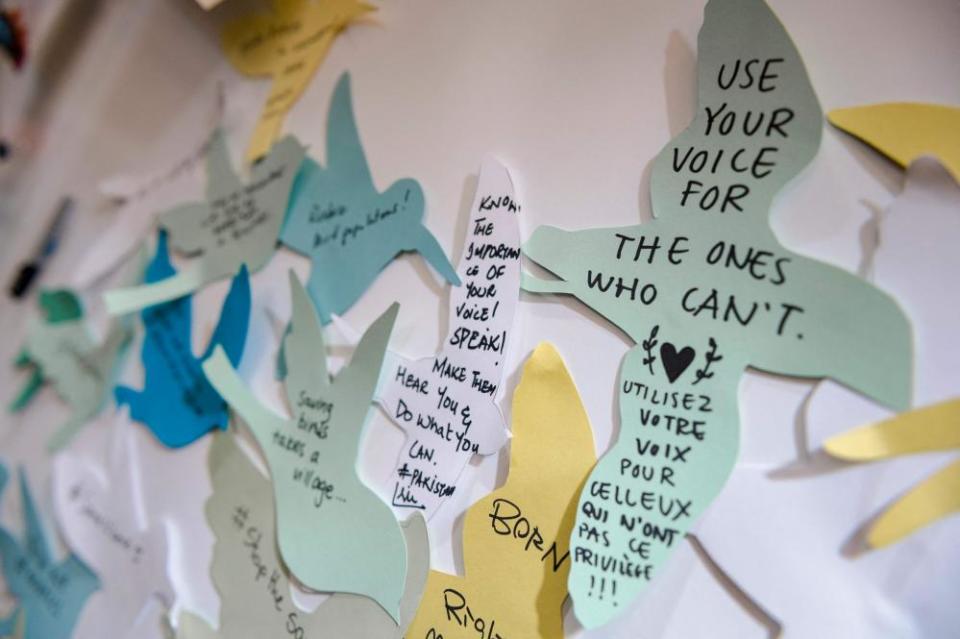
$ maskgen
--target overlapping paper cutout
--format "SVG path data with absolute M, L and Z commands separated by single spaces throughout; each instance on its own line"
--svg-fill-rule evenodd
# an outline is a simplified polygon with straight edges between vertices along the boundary
M 29 369 L 30 376 L 11 406 L 11 410 L 16 411 L 24 408 L 44 383 L 49 383 L 70 407 L 72 416 L 53 434 L 48 444 L 50 451 L 58 450 L 68 443 L 83 425 L 99 413 L 107 401 L 116 378 L 121 360 L 132 337 L 132 328 L 127 320 L 113 320 L 102 342 L 96 343 L 86 324 L 80 299 L 73 291 L 62 289 L 40 292 L 39 301 L 44 316 L 43 320 L 32 325 L 15 363 L 19 367 Z
M 406 573 L 406 553 L 402 531 L 388 506 L 358 478 L 356 466 L 359 445 L 397 310 L 395 303 L 368 328 L 349 363 L 332 381 L 327 371 L 325 345 L 319 318 L 304 288 L 291 271 L 292 327 L 283 344 L 289 372 L 284 383 L 292 417 L 284 418 L 265 408 L 247 389 L 219 347 L 202 367 L 216 390 L 245 421 L 261 447 L 269 467 L 275 493 L 278 545 L 284 562 L 301 583 L 314 590 L 364 595 L 376 601 L 397 621 Z
M 524 278 L 524 288 L 534 292 L 572 294 L 628 334 L 636 343 L 621 365 L 618 395 L 622 422 L 619 439 L 596 466 L 582 494 L 571 545 L 573 560 L 569 584 L 578 619 L 588 628 L 599 627 L 626 609 L 628 603 L 642 592 L 685 533 L 722 488 L 736 460 L 738 445 L 737 387 L 746 366 L 793 376 L 832 378 L 891 407 L 907 407 L 911 388 L 911 334 L 906 318 L 890 297 L 847 272 L 788 251 L 774 236 L 767 219 L 774 195 L 812 159 L 820 143 L 822 115 L 799 54 L 783 27 L 763 0 L 710 0 L 699 39 L 699 108 L 694 122 L 658 155 L 650 183 L 655 221 L 646 225 L 570 232 L 550 227 L 539 227 L 524 247 L 526 255 L 561 279 L 553 281 Z M 596 586 L 605 578 L 607 589 L 602 593 Z
M 201 361 L 207 358 L 216 346 L 222 346 L 232 366 L 237 366 L 242 355 L 249 321 L 251 298 L 248 274 L 242 265 L 223 303 L 218 323 L 202 356 L 198 359 L 193 355 L 191 344 L 192 296 L 185 296 L 149 307 L 142 312 L 145 334 L 141 355 L 146 378 L 142 392 L 122 385 L 114 390 L 118 405 L 129 405 L 131 417 L 147 426 L 162 443 L 172 448 L 189 444 L 213 429 L 226 429 L 228 423 L 227 406 L 207 380 L 201 368 Z M 145 281 L 151 285 L 174 275 L 176 271 L 168 258 L 166 232 L 160 231 L 155 255 L 147 270 Z
M 502 382 L 507 343 L 517 306 L 520 271 L 519 206 L 507 168 L 491 157 L 484 158 L 466 232 L 467 238 L 457 274 L 464 285 L 450 290 L 448 330 L 437 356 L 412 360 L 390 352 L 375 397 L 390 419 L 406 432 L 406 441 L 394 471 L 392 505 L 402 518 L 412 510 L 422 510 L 428 520 L 456 490 L 463 469 L 474 454 L 488 455 L 497 452 L 507 440 L 507 430 L 495 400 Z
M 222 35 L 222 46 L 232 65 L 242 73 L 249 76 L 272 76 L 272 87 L 246 153 L 247 159 L 252 162 L 266 154 L 275 140 L 279 137 L 286 114 L 297 101 L 329 50 L 335 37 L 350 24 L 375 8 L 359 0 L 271 0 L 272 12 L 247 16 L 227 24 Z
M 344 73 L 336 84 L 327 121 L 326 167 L 307 157 L 291 191 L 290 209 L 280 235 L 281 241 L 290 248 L 309 257 L 312 262 L 307 287 L 324 324 L 328 323 L 332 314 L 342 314 L 348 310 L 386 266 L 401 252 L 416 251 L 443 277 L 452 284 L 461 284 L 439 243 L 422 223 L 425 202 L 421 184 L 410 178 L 399 179 L 381 193 L 377 191 L 362 147 L 353 112 L 349 74 Z
M 216 434 L 211 445 L 209 463 L 214 491 L 206 506 L 207 519 L 216 537 L 211 573 L 221 599 L 220 625 L 215 632 L 201 619 L 188 613 L 181 614 L 176 635 L 180 639 L 252 637 L 273 637 L 286 633 L 306 639 L 324 637 L 367 639 L 400 639 L 418 605 L 429 566 L 429 551 L 425 520 L 415 516 L 404 524 L 409 567 L 400 613 L 400 626 L 377 604 L 365 597 L 340 593 L 333 595 L 310 614 L 297 608 L 290 595 L 292 585 L 276 551 L 273 492 L 269 481 L 257 471 L 229 434 Z
M 151 605 L 156 605 L 155 611 L 171 608 L 174 600 L 174 589 L 167 571 L 168 547 L 167 535 L 162 522 L 148 522 L 138 487 L 138 462 L 130 428 L 116 428 L 123 423 L 117 423 L 108 467 L 103 469 L 67 450 L 56 458 L 53 473 L 54 501 L 60 528 L 71 551 L 97 573 L 102 584 L 101 596 L 95 597 L 84 611 L 80 625 L 88 634 L 75 637 L 100 637 L 108 627 L 114 636 L 125 639 L 142 639 L 143 635 L 137 624 Z
M 21 623 L 23 639 L 70 639 L 75 623 L 89 596 L 100 587 L 98 578 L 79 558 L 72 554 L 59 561 L 55 560 L 46 531 L 34 501 L 25 472 L 21 469 L 19 474 L 24 528 L 23 536 L 19 538 L 6 526 L 0 526 L 0 560 L 7 587 L 16 599 L 18 607 L 6 622 L 15 629 Z M 5 488 L 8 476 L 6 468 L 0 465 L 0 492 Z
M 549 342 L 539 344 L 523 368 L 523 375 L 514 394 L 510 468 L 506 484 L 471 506 L 466 515 L 463 544 L 465 576 L 459 577 L 431 570 L 421 605 L 408 633 L 409 637 L 463 638 L 486 637 L 563 638 L 562 605 L 567 595 L 567 576 L 571 565 L 569 540 L 574 521 L 577 496 L 596 459 L 591 428 L 576 387 L 559 354 Z
M 923 155 L 931 155 L 939 159 L 956 180 L 960 183 L 960 107 L 934 104 L 905 102 L 876 104 L 832 110 L 827 116 L 831 124 L 871 146 L 904 168 Z
M 159 215 L 159 225 L 168 232 L 171 245 L 181 253 L 196 257 L 185 269 L 159 282 L 139 287 L 115 289 L 104 294 L 108 311 L 114 314 L 127 313 L 187 295 L 207 283 L 235 275 L 244 263 L 252 273 L 264 266 L 274 252 L 278 236 L 285 214 L 291 185 L 306 151 L 291 135 L 283 138 L 272 147 L 268 156 L 253 167 L 249 181 L 244 184 L 231 166 L 224 136 L 218 133 L 211 144 L 207 157 L 207 201 L 184 204 Z

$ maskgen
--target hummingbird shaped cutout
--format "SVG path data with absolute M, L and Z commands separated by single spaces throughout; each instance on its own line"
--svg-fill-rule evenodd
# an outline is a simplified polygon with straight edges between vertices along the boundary
M 129 405 L 131 417 L 147 426 L 164 445 L 173 448 L 187 445 L 214 429 L 226 429 L 228 424 L 227 406 L 207 380 L 201 368 L 201 362 L 208 357 L 216 346 L 222 346 L 232 366 L 238 365 L 243 352 L 249 320 L 251 300 L 249 280 L 245 266 L 241 266 L 224 301 L 218 323 L 202 356 L 195 357 L 191 349 L 192 313 L 192 296 L 188 295 L 149 307 L 141 312 L 145 330 L 141 356 L 146 378 L 144 389 L 140 391 L 124 386 L 117 387 L 114 393 L 118 405 Z M 175 276 L 175 270 L 169 259 L 166 232 L 160 231 L 155 256 L 147 268 L 145 280 L 149 285 Z
M 816 154 L 822 131 L 822 113 L 799 54 L 786 31 L 763 0 L 709 0 L 698 42 L 698 111 L 692 124 L 665 147 L 654 162 L 650 186 L 655 221 L 643 225 L 570 231 L 540 226 L 523 246 L 525 255 L 558 277 L 555 281 L 525 277 L 522 286 L 530 292 L 572 295 L 625 332 L 635 344 L 621 363 L 618 392 L 621 426 L 618 438 L 593 470 L 580 499 L 571 545 L 572 566 L 568 583 L 577 617 L 586 628 L 597 628 L 620 614 L 648 585 L 686 533 L 721 490 L 737 460 L 739 434 L 737 388 L 746 367 L 808 379 L 829 377 L 897 410 L 910 404 L 912 346 L 909 322 L 892 297 L 850 273 L 785 249 L 768 224 L 772 199 Z
M 282 417 L 267 409 L 246 388 L 220 347 L 202 366 L 212 385 L 248 426 L 260 446 L 269 467 L 275 493 L 277 538 L 280 554 L 292 574 L 307 587 L 316 591 L 352 593 L 375 600 L 397 624 L 407 569 L 404 537 L 391 510 L 358 476 L 356 466 L 359 447 L 397 310 L 395 303 L 368 328 L 350 361 L 332 381 L 327 371 L 325 346 L 320 320 L 303 286 L 291 271 L 292 327 L 283 344 L 288 368 L 285 386 L 292 417 Z

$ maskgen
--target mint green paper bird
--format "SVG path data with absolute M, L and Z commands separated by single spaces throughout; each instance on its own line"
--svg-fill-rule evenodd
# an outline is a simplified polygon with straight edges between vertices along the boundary
M 572 567 L 568 585 L 578 618 L 587 628 L 599 627 L 629 608 L 722 488 L 737 460 L 739 437 L 737 390 L 746 367 L 803 378 L 829 377 L 897 410 L 910 405 L 912 344 L 909 322 L 892 297 L 852 274 L 785 249 L 769 225 L 772 198 L 816 155 L 823 125 L 820 107 L 798 52 L 780 22 L 762 0 L 710 0 L 699 39 L 698 109 L 694 122 L 662 150 L 653 166 L 651 184 L 654 221 L 643 225 L 570 231 L 540 226 L 524 246 L 525 255 L 557 276 L 557 280 L 524 279 L 528 292 L 571 294 L 625 332 L 635 344 L 622 361 L 618 389 L 621 423 L 618 439 L 595 467 L 582 492 L 571 542 Z
M 263 407 L 242 382 L 219 345 L 202 367 L 209 381 L 250 428 L 267 460 L 275 492 L 277 537 L 280 554 L 290 571 L 306 586 L 317 591 L 350 593 L 374 599 L 397 623 L 407 567 L 404 537 L 391 510 L 357 475 L 356 463 L 360 444 L 398 306 L 394 304 L 367 329 L 351 360 L 332 381 L 327 371 L 325 346 L 320 319 L 304 288 L 291 271 L 292 324 L 283 346 L 288 368 L 285 386 L 292 417 L 284 418 Z

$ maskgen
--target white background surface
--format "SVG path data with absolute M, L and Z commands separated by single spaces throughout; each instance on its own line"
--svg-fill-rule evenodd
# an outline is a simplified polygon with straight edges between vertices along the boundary
M 350 70 L 358 126 L 378 188 L 406 175 L 420 180 L 427 197 L 426 223 L 455 262 L 462 250 L 466 216 L 481 156 L 490 151 L 509 167 L 523 208 L 522 237 L 543 222 L 567 228 L 628 224 L 650 219 L 648 170 L 655 153 L 693 117 L 696 37 L 704 3 L 660 0 L 625 2 L 450 2 L 434 1 L 384 2 L 373 20 L 343 33 L 286 123 L 322 162 L 327 103 L 340 72 Z M 218 52 L 219 24 L 257 3 L 231 0 L 207 15 L 189 0 L 72 1 L 62 32 L 51 18 L 58 3 L 32 1 L 27 14 L 44 20 L 42 48 L 19 77 L 0 64 L 0 132 L 25 145 L 34 130 L 35 147 L 0 169 L 0 278 L 8 278 L 27 255 L 61 194 L 72 193 L 79 203 L 64 245 L 43 279 L 46 285 L 69 281 L 72 267 L 101 230 L 114 222 L 114 208 L 96 193 L 96 182 L 112 174 L 160 171 L 186 155 L 205 128 L 217 81 L 225 82 L 232 149 L 238 161 L 269 84 L 240 78 Z M 950 636 L 960 625 L 957 596 L 960 556 L 931 554 L 960 533 L 956 520 L 945 522 L 892 549 L 853 558 L 841 553 L 874 495 L 862 495 L 858 512 L 823 510 L 820 496 L 845 491 L 844 472 L 809 479 L 772 479 L 767 471 L 790 465 L 805 451 L 795 423 L 809 384 L 750 373 L 741 384 L 742 449 L 734 481 L 757 501 L 709 511 L 727 536 L 713 549 L 720 566 L 753 566 L 740 585 L 784 624 L 786 636 Z M 960 104 L 960 5 L 954 0 L 866 0 L 786 2 L 771 3 L 801 50 L 824 110 L 879 101 L 908 100 Z M 771 222 L 784 244 L 794 250 L 854 270 L 860 262 L 870 206 L 885 208 L 902 187 L 902 172 L 854 142 L 828 129 L 816 161 L 776 200 Z M 509 372 L 544 338 L 558 345 L 582 393 L 600 452 L 606 449 L 616 428 L 614 383 L 620 360 L 629 345 L 615 329 L 572 300 L 522 296 Z M 208 488 L 204 442 L 173 454 L 161 449 L 137 426 L 147 505 L 158 516 L 170 516 L 173 579 L 183 606 L 216 620 L 218 598 L 209 583 L 210 538 L 201 515 Z M 683 545 L 647 597 L 616 623 L 591 637 L 762 637 L 767 632 L 718 585 L 696 554 Z M 356 328 L 366 327 L 399 293 L 402 307 L 391 346 L 412 357 L 434 354 L 446 323 L 446 292 L 419 257 L 406 256 L 391 265 L 345 317 Z M 307 262 L 284 251 L 255 278 L 253 326 L 242 370 L 265 399 L 283 405 L 270 379 L 276 332 L 263 307 L 285 319 L 289 305 L 283 270 L 291 263 L 305 277 Z M 66 411 L 48 388 L 25 413 L 0 418 L 0 453 L 9 464 L 25 463 L 48 514 L 52 513 L 44 443 Z M 506 451 L 469 468 L 478 482 L 436 518 L 431 529 L 435 567 L 450 570 L 459 565 L 458 514 L 505 473 Z M 383 491 L 403 436 L 380 414 L 373 415 L 363 451 L 363 473 Z M 0 312 L 0 361 L 10 362 L 34 308 L 4 300 Z M 223 282 L 197 296 L 193 343 L 205 345 L 227 286 Z M 113 418 L 109 415 L 79 436 L 74 448 L 93 457 L 104 456 Z M 11 398 L 25 378 L 5 365 L 0 368 L 1 399 Z M 943 464 L 941 456 L 902 471 L 901 489 Z M 84 291 L 88 310 L 103 331 L 98 288 Z M 140 384 L 139 347 L 135 344 L 124 379 Z M 9 489 L 3 504 L 5 522 L 18 517 L 18 497 Z M 812 597 L 827 581 L 844 594 L 832 600 Z M 953 294 L 942 299 L 943 312 L 960 317 L 960 303 Z M 738 543 L 738 530 L 747 531 L 764 542 Z M 586 637 L 568 615 L 568 634 Z M 24 128 L 24 111 L 40 122 Z M 946 273 L 944 291 L 956 285 Z

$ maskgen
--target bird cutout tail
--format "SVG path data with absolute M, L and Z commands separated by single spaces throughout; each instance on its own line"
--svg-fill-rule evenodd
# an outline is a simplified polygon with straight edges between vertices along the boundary
M 872 523 L 867 534 L 867 541 L 872 548 L 879 549 L 895 543 L 912 534 L 920 529 L 954 513 L 960 512 L 960 461 L 955 461 L 949 465 L 920 483 L 897 500 Z
M 462 280 L 451 264 L 446 254 L 434 235 L 423 225 L 421 220 L 413 229 L 411 241 L 405 249 L 409 251 L 417 251 L 424 259 L 445 281 L 453 286 L 462 286 Z
M 934 155 L 948 170 L 956 181 L 960 183 L 960 107 L 944 105 L 919 103 L 884 103 L 832 110 L 828 115 L 829 122 L 837 128 L 869 145 L 894 162 L 905 168 L 922 155 Z
M 466 515 L 463 530 L 464 577 L 459 577 L 431 571 L 419 610 L 407 635 L 412 637 L 461 636 L 460 626 L 448 610 L 466 608 L 481 612 L 490 628 L 502 629 L 512 637 L 563 637 L 562 605 L 567 595 L 567 578 L 571 562 L 569 547 L 579 493 L 596 459 L 591 428 L 577 389 L 559 354 L 550 343 L 540 343 L 526 362 L 513 399 L 513 438 L 511 446 L 509 473 L 505 484 L 471 506 Z
M 172 276 L 154 284 L 143 285 L 114 289 L 104 293 L 104 302 L 108 313 L 112 315 L 122 315 L 134 312 L 164 302 L 176 299 L 192 293 L 206 282 L 216 277 L 207 277 L 202 264 L 196 263 Z

